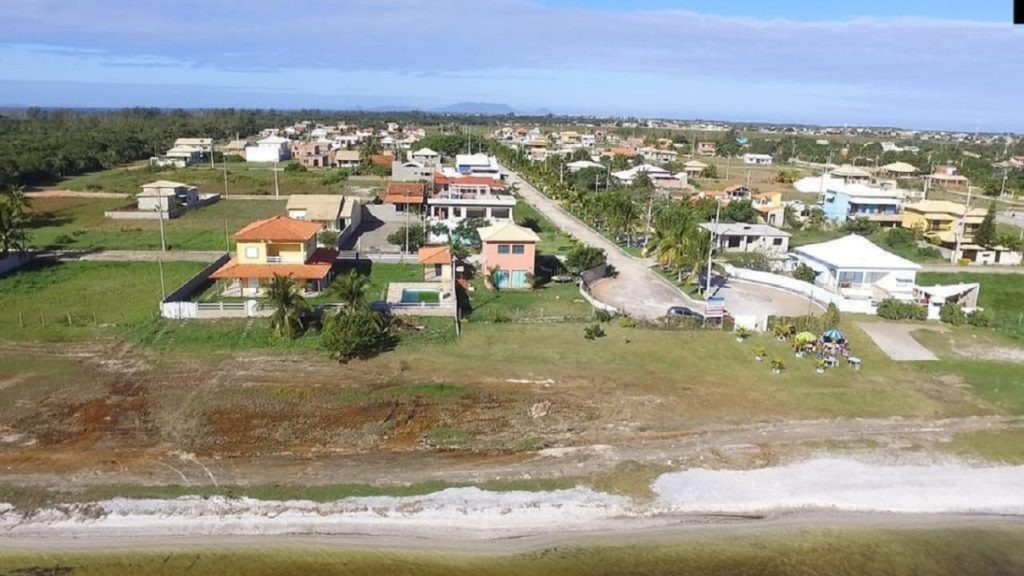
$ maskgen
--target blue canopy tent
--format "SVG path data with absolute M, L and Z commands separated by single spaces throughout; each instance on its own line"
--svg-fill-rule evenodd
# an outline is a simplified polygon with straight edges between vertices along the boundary
M 822 335 L 822 340 L 826 342 L 834 342 L 836 343 L 845 342 L 845 336 L 837 329 L 833 328 L 825 331 Z

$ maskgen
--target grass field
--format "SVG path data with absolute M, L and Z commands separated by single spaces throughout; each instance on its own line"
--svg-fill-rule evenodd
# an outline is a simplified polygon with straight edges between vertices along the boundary
M 537 251 L 542 254 L 553 255 L 565 255 L 571 250 L 574 244 L 572 237 L 566 234 L 559 229 L 547 218 L 530 205 L 520 200 L 514 208 L 515 222 L 520 225 L 529 225 L 539 235 L 541 239 L 537 246 Z
M 127 200 L 75 198 L 37 198 L 31 200 L 30 245 L 39 248 L 87 249 L 94 248 L 160 250 L 160 223 L 155 220 L 112 220 L 104 217 L 104 212 L 125 205 Z M 285 202 L 269 200 L 223 200 L 212 205 L 188 212 L 179 218 L 165 221 L 164 226 L 168 248 L 172 250 L 226 250 L 229 236 L 252 221 L 284 213 Z
M 77 340 L 119 335 L 127 327 L 150 321 L 157 312 L 161 294 L 158 263 L 80 262 L 50 263 L 39 261 L 0 278 L 0 334 L 8 340 Z M 202 269 L 203 263 L 183 262 L 168 262 L 163 265 L 166 287 L 170 291 Z
M 980 282 L 979 305 L 992 313 L 995 318 L 995 327 L 1024 340 L 1024 287 L 1024 276 L 1012 274 L 999 274 L 967 272 L 922 272 L 917 275 L 917 282 L 922 285 L 966 283 Z
M 593 309 L 581 296 L 576 285 L 572 283 L 558 284 L 551 283 L 532 290 L 503 290 L 499 291 L 487 290 L 482 279 L 477 277 L 472 283 L 474 290 L 470 294 L 471 310 L 467 315 L 469 322 L 486 321 L 513 321 L 540 318 L 564 318 L 585 319 L 593 316 Z
M 196 186 L 203 193 L 224 193 L 223 169 L 221 165 L 211 169 L 207 164 L 180 169 L 154 170 L 136 167 L 118 168 L 75 176 L 54 184 L 51 188 L 85 191 L 97 191 L 133 194 L 139 192 L 142 184 L 156 180 L 168 180 L 182 182 Z M 333 170 L 311 170 L 304 172 L 282 171 L 278 172 L 280 194 L 329 194 L 352 193 L 354 188 L 383 188 L 385 180 L 375 177 L 351 177 L 345 183 L 334 183 L 328 176 Z M 272 164 L 228 163 L 228 195 L 241 194 L 272 195 L 274 191 Z

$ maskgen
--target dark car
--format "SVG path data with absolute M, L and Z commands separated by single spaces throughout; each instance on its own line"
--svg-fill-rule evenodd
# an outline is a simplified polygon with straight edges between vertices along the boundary
M 666 311 L 666 316 L 671 317 L 678 317 L 704 319 L 703 314 L 685 306 L 672 306 Z

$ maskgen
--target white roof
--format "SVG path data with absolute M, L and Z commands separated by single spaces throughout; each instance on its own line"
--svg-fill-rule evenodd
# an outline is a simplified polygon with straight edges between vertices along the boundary
M 279 144 L 286 143 L 290 141 L 288 138 L 277 136 L 269 136 L 258 141 L 259 144 Z
M 413 156 L 438 156 L 439 154 L 431 149 L 424 147 L 412 153 Z
M 726 236 L 745 236 L 790 237 L 789 233 L 768 225 L 762 224 L 732 223 L 718 223 L 708 222 L 700 224 L 700 227 L 716 234 Z
M 178 182 L 164 180 L 160 180 L 141 185 L 145 195 L 148 191 L 152 195 L 156 195 L 156 190 L 171 190 L 181 188 L 192 188 L 190 185 Z
M 871 174 L 865 170 L 849 164 L 844 164 L 830 173 L 834 176 L 849 177 L 870 178 Z
M 821 243 L 802 246 L 793 249 L 794 253 L 805 256 L 837 269 L 898 270 L 915 270 L 920 269 L 919 265 L 882 249 L 862 236 L 851 234 L 841 238 Z
M 850 183 L 846 184 L 836 183 L 832 183 L 827 188 L 828 192 L 844 194 L 852 198 L 869 198 L 883 200 L 887 199 L 898 200 L 899 196 L 895 190 L 888 190 L 859 183 Z
M 580 160 L 572 162 L 565 165 L 569 168 L 572 169 L 599 168 L 605 168 L 605 166 L 599 163 L 588 160 Z
M 917 290 L 932 297 L 945 300 L 950 297 L 961 295 L 981 287 L 979 283 L 958 283 L 960 284 L 946 285 L 924 286 L 916 286 Z
M 684 168 L 691 169 L 698 169 L 702 170 L 708 167 L 708 165 L 702 162 L 694 160 L 689 160 L 683 164 Z
M 503 241 L 516 242 L 539 242 L 540 239 L 538 235 L 530 229 L 515 224 L 511 222 L 493 225 L 479 228 L 478 231 L 481 241 L 486 242 Z
M 456 155 L 456 166 L 478 166 L 491 167 L 491 157 L 483 153 L 478 153 L 476 154 L 460 154 Z
M 919 171 L 917 168 L 910 164 L 905 162 L 895 162 L 882 166 L 881 169 L 893 173 L 915 173 Z
M 631 180 L 641 173 L 647 173 L 651 178 L 664 177 L 671 177 L 671 173 L 666 169 L 648 164 L 641 164 L 641 165 L 622 171 L 611 173 L 616 178 L 622 180 Z
M 744 156 L 746 158 L 751 158 L 770 159 L 773 157 L 768 154 L 754 153 L 745 153 Z

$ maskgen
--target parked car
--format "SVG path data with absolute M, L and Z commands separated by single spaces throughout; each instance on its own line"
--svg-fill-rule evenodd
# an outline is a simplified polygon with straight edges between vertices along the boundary
M 685 306 L 672 306 L 666 311 L 666 316 L 671 317 L 684 317 L 702 319 L 704 318 L 703 314 Z

